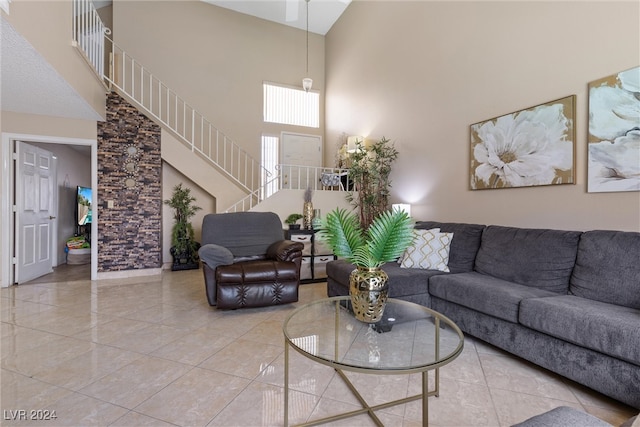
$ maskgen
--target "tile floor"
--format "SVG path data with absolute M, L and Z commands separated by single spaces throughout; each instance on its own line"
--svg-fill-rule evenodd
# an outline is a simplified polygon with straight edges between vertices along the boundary
M 206 304 L 201 270 L 165 273 L 161 276 L 99 281 L 61 279 L 59 275 L 0 291 L 1 327 L 1 425 L 134 426 L 268 426 L 283 424 L 283 341 L 281 326 L 284 318 L 297 306 L 325 296 L 325 283 L 300 286 L 300 303 L 285 306 L 222 312 Z M 637 411 L 469 337 L 461 356 L 441 370 L 441 397 L 430 399 L 430 423 L 434 426 L 507 426 L 558 406 L 568 405 L 590 413 L 617 426 Z M 290 422 L 301 422 L 358 407 L 348 391 L 330 368 L 316 364 L 291 351 Z M 419 392 L 419 376 L 375 376 L 348 374 L 367 399 L 373 402 Z M 378 412 L 387 426 L 419 426 L 422 415 L 418 401 Z M 57 418 L 49 421 L 19 420 L 24 414 L 28 419 L 33 409 L 38 416 L 54 410 Z M 366 415 L 335 423 L 344 426 L 374 425 Z

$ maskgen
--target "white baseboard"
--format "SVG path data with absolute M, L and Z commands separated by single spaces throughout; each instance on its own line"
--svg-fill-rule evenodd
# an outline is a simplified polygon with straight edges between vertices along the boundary
M 111 272 L 98 272 L 97 280 L 110 279 L 117 279 L 135 277 L 157 275 L 161 275 L 163 268 L 153 268 L 151 269 L 146 269 L 126 270 Z

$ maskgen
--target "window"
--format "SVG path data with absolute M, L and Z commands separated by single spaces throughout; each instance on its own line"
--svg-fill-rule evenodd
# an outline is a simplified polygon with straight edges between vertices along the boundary
M 264 121 L 268 122 L 309 127 L 315 128 L 319 128 L 319 93 L 311 91 L 305 92 L 304 90 L 264 83 L 263 86 L 263 109 Z

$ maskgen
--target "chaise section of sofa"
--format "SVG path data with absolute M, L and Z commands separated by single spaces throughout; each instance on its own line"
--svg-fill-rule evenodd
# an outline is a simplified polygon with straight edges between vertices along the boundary
M 571 361 L 581 356 L 578 351 L 561 355 L 546 362 L 552 365 L 549 369 L 565 373 L 567 365 L 573 364 L 572 372 L 566 376 L 636 407 L 640 406 L 640 233 L 598 230 L 585 232 L 581 235 L 576 262 L 571 279 L 568 294 L 551 298 L 524 300 L 521 305 L 519 321 L 523 326 L 575 345 L 583 352 L 594 352 L 588 364 L 576 364 Z
M 473 272 L 433 277 L 429 283 L 432 307 L 454 320 L 463 331 L 564 376 L 633 406 L 640 407 L 640 312 L 637 298 L 640 294 L 640 233 L 609 231 L 582 232 L 489 226 L 485 229 Z

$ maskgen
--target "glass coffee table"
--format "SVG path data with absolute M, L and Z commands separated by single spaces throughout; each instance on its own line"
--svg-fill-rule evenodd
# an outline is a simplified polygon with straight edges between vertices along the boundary
M 417 304 L 395 299 L 388 299 L 382 320 L 374 325 L 358 321 L 350 310 L 350 297 L 333 297 L 312 302 L 297 309 L 284 321 L 283 330 L 285 340 L 284 405 L 284 424 L 288 427 L 289 381 L 289 349 L 292 348 L 309 359 L 334 368 L 361 404 L 361 409 L 308 422 L 302 425 L 308 426 L 321 424 L 367 413 L 378 426 L 383 425 L 374 411 L 422 399 L 423 426 L 428 426 L 428 396 L 439 396 L 439 368 L 451 362 L 463 351 L 464 335 L 454 322 L 438 312 Z M 416 395 L 373 406 L 368 404 L 342 371 L 349 371 L 380 375 L 422 373 L 422 392 Z M 428 387 L 428 373 L 431 369 L 435 371 L 435 386 L 431 391 Z

